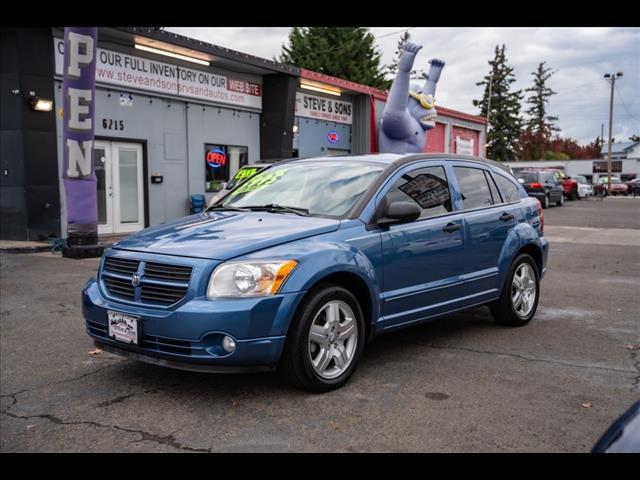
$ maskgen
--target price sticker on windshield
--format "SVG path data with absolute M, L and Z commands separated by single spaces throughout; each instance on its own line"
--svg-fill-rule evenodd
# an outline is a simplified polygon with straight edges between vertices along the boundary
M 244 184 L 234 191 L 234 195 L 254 191 L 264 187 L 272 184 L 285 174 L 285 170 L 283 169 L 271 172 L 265 172 L 249 179 Z

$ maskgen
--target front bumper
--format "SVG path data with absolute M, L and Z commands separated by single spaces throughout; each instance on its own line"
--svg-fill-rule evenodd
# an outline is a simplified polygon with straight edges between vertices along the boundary
M 106 350 L 143 361 L 170 367 L 201 371 L 265 370 L 272 369 L 279 361 L 284 345 L 287 329 L 292 315 L 305 292 L 275 295 L 270 297 L 208 300 L 203 297 L 197 297 L 180 304 L 174 309 L 159 308 L 116 302 L 103 295 L 98 282 L 91 279 L 83 290 L 83 315 L 87 333 Z M 107 311 L 115 311 L 140 318 L 139 345 L 123 343 L 108 336 Z M 236 350 L 230 354 L 221 349 L 221 342 L 224 335 L 232 337 L 236 343 Z
M 584 185 L 586 186 L 579 186 L 578 191 L 580 197 L 588 197 L 593 195 L 593 191 L 591 187 Z

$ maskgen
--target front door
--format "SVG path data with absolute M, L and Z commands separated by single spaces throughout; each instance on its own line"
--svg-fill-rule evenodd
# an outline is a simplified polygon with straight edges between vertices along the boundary
M 461 257 L 464 250 L 464 228 L 462 216 L 454 211 L 447 177 L 442 165 L 420 166 L 401 171 L 399 176 L 386 193 L 384 200 L 388 204 L 395 202 L 414 202 L 421 208 L 421 217 L 412 222 L 392 225 L 381 231 L 383 262 L 383 303 L 384 329 L 392 328 L 416 322 L 455 308 L 457 299 L 456 285 L 460 282 L 462 271 Z
M 144 194 L 142 148 L 141 144 L 119 142 L 95 141 L 94 154 L 94 168 L 97 179 L 98 229 L 98 234 L 109 234 L 130 233 L 144 228 Z

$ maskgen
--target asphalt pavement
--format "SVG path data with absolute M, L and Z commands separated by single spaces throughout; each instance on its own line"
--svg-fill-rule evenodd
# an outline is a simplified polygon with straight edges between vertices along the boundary
M 359 369 L 346 387 L 323 395 L 311 394 L 288 387 L 276 374 L 215 375 L 177 371 L 126 360 L 104 352 L 96 352 L 81 319 L 80 291 L 85 281 L 97 271 L 98 259 L 73 260 L 49 253 L 0 254 L 0 451 L 5 452 L 450 452 L 588 452 L 606 428 L 640 396 L 640 247 L 640 197 L 578 200 L 545 210 L 545 226 L 550 243 L 549 272 L 543 281 L 539 309 L 531 324 L 521 328 L 498 327 L 484 307 L 380 337 L 368 345 Z

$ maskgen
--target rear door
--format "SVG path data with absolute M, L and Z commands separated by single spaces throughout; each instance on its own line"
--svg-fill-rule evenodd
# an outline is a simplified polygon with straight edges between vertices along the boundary
M 385 329 L 422 320 L 438 313 L 452 309 L 456 297 L 462 271 L 461 257 L 464 251 L 464 227 L 460 213 L 455 212 L 445 167 L 440 163 L 429 162 L 407 167 L 397 173 L 387 187 L 382 190 L 376 200 L 376 205 L 385 200 L 388 204 L 397 201 L 416 203 L 421 209 L 421 217 L 414 222 L 391 225 L 381 229 L 383 268 L 382 309 Z
M 502 249 L 509 232 L 516 224 L 513 206 L 503 200 L 489 169 L 480 164 L 460 163 L 452 166 L 459 194 L 459 207 L 463 214 L 463 220 L 465 227 L 465 245 L 462 260 L 462 277 L 465 283 L 460 292 L 459 302 L 465 306 L 475 305 L 496 297 L 499 292 L 498 275 L 498 263 Z

